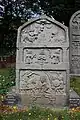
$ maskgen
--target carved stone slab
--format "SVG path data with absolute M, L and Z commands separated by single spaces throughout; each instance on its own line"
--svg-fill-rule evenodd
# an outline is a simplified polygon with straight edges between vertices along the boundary
M 16 84 L 17 90 L 20 94 L 21 92 L 22 99 L 22 103 L 25 105 L 38 104 L 38 105 L 47 106 L 65 106 L 67 103 L 69 88 L 68 89 L 69 77 L 69 48 L 68 31 L 67 27 L 60 23 L 46 16 L 41 16 L 40 18 L 34 19 L 24 24 L 18 29 L 17 46 L 18 50 L 17 48 L 16 67 Z
M 80 75 L 80 11 L 78 11 L 72 15 L 70 22 L 70 73 L 75 75 L 77 75 L 75 74 Z
M 26 28 L 26 27 L 22 30 L 21 35 L 21 42 L 25 44 L 27 44 L 27 46 L 32 46 L 30 45 L 34 46 L 38 45 L 36 46 L 42 46 L 40 47 L 44 46 L 47 46 L 48 44 L 48 46 L 52 44 L 50 43 L 54 44 L 55 42 L 58 43 L 62 43 L 66 42 L 65 36 L 65 32 L 64 30 L 59 28 L 59 27 L 54 24 L 51 23 L 51 22 L 44 19 L 40 19 L 42 20 L 38 20 L 34 22 L 34 23 L 30 25 Z M 53 30 L 54 28 L 54 32 Z
M 44 68 L 44 64 L 47 68 L 48 65 L 48 68 L 51 64 L 53 67 L 54 64 L 57 65 L 61 62 L 63 61 L 63 56 L 62 58 L 63 54 L 62 56 L 63 53 L 61 52 L 63 52 L 61 48 L 56 48 L 52 49 L 54 48 L 50 49 L 46 48 L 47 49 L 41 48 L 43 49 L 40 48 L 36 49 L 25 49 L 23 50 L 24 56 L 24 64 L 30 68 L 30 70 L 32 65 L 33 65 L 35 69 L 35 66 L 38 66 L 40 68 Z

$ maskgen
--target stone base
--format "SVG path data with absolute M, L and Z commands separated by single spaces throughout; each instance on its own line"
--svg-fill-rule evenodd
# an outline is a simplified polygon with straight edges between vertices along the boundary
M 52 108 L 50 107 L 59 108 L 67 106 L 68 100 L 67 102 L 67 97 L 64 95 L 57 95 L 54 100 L 52 99 L 45 98 L 44 96 L 40 97 L 39 96 L 36 100 L 35 97 L 33 100 L 29 95 L 25 94 L 21 94 L 21 102 L 23 106 L 34 106 L 32 105 L 43 107 L 48 107 Z
M 80 96 L 72 89 L 71 88 L 70 93 L 69 104 L 69 108 L 73 108 L 80 107 Z

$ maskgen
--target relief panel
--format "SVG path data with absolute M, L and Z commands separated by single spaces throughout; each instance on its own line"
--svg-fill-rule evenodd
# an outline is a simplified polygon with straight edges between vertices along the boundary
M 37 44 L 44 46 L 50 44 L 58 43 L 62 43 L 66 41 L 66 38 L 64 29 L 61 28 L 54 24 L 53 24 L 49 21 L 45 19 L 41 19 L 43 20 L 39 20 L 32 24 L 24 28 L 21 32 L 21 42 L 23 43 L 27 43 L 29 45 L 34 44 L 39 45 Z
M 23 70 L 21 71 L 20 72 L 20 90 L 23 94 L 25 92 L 27 94 L 31 97 L 33 101 L 37 101 L 37 99 L 42 97 L 43 95 L 43 98 L 48 98 L 49 102 L 50 103 L 52 104 L 54 102 L 56 95 L 61 95 L 66 94 L 66 72 L 64 71 L 60 72 L 62 71 L 35 71 L 27 70 Z
M 43 65 L 46 64 L 44 65 L 49 64 L 58 64 L 63 61 L 62 58 L 63 54 L 62 56 L 62 49 L 61 48 L 47 49 L 41 49 L 37 48 L 39 49 L 24 49 L 24 63 L 28 65 L 35 64 Z

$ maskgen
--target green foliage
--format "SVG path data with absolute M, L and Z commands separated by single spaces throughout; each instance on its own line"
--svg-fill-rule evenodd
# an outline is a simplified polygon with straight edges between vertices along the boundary
M 6 94 L 6 91 L 7 93 L 10 87 L 15 85 L 15 68 L 10 68 L 6 70 L 4 69 L 5 70 L 0 70 L 0 94 Z
M 80 77 L 72 77 L 70 81 L 70 87 L 74 89 L 74 91 L 76 91 L 80 96 Z
M 14 84 L 15 86 L 15 80 L 16 76 L 15 67 L 13 67 L 9 69 L 9 78 L 11 81 L 13 86 Z
M 80 120 L 80 112 L 75 112 L 73 113 L 68 111 L 70 110 L 53 110 L 55 109 L 52 110 L 48 108 L 33 107 L 27 111 L 14 113 L 10 114 L 0 114 L 0 118 L 2 118 L 0 120 Z

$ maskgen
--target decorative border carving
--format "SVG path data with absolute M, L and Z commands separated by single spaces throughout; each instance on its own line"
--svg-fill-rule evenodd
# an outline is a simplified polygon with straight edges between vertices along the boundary
M 48 49 L 50 48 L 44 49 L 46 48 L 42 49 L 38 48 L 36 49 L 24 49 L 24 63 L 29 65 L 34 64 L 44 65 L 45 64 L 58 64 L 63 61 L 62 58 L 63 54 L 62 56 L 62 49 L 60 48 Z

